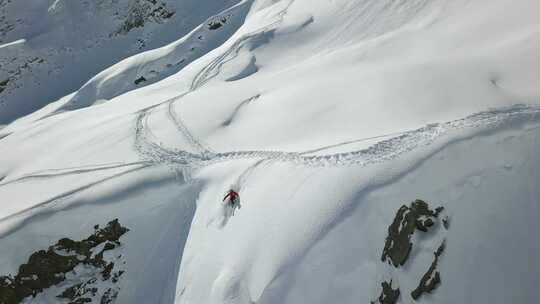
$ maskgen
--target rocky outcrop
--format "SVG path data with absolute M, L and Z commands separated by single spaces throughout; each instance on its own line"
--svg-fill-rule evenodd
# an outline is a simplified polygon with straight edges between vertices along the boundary
M 388 234 L 386 238 L 381 259 L 382 262 L 388 262 L 392 268 L 398 268 L 410 262 L 409 256 L 413 246 L 411 239 L 414 234 L 417 230 L 423 233 L 430 233 L 433 227 L 440 225 L 448 231 L 450 220 L 447 215 L 439 216 L 445 209 L 442 207 L 438 207 L 432 210 L 427 202 L 420 200 L 416 200 L 409 205 L 403 205 L 399 208 L 392 222 L 388 228 Z M 430 293 L 438 287 L 441 283 L 441 276 L 440 272 L 437 268 L 439 260 L 445 248 L 445 240 L 443 239 L 441 244 L 434 254 L 435 258 L 427 271 L 422 277 L 416 288 L 410 293 L 412 298 L 415 300 L 419 298 L 425 293 Z M 392 280 L 381 282 L 382 290 L 377 300 L 371 302 L 371 304 L 393 304 L 397 303 L 401 294 L 400 286 L 393 289 L 392 284 Z
M 34 56 L 26 58 L 0 58 L 0 72 L 5 75 L 6 78 L 0 80 L 0 94 L 4 93 L 5 94 L 9 93 L 12 90 L 20 88 L 22 85 L 17 81 L 20 79 L 26 74 L 31 74 L 33 69 L 46 61 L 41 58 Z
M 428 270 L 423 276 L 417 288 L 413 291 L 412 291 L 411 295 L 415 300 L 419 298 L 422 294 L 426 293 L 430 293 L 439 286 L 441 282 L 440 273 L 437 269 L 439 259 L 443 252 L 445 248 L 445 242 L 443 242 L 434 254 L 434 260 L 430 266 Z
M 4 36 L 11 31 L 15 29 L 17 24 L 21 24 L 23 22 L 19 19 L 14 20 L 16 21 L 10 20 L 8 20 L 7 15 L 7 13 L 5 7 L 13 1 L 11 0 L 0 0 L 0 44 L 4 43 Z
M 0 93 L 2 93 L 2 90 L 3 92 L 9 83 L 9 79 L 10 81 L 9 77 L 8 79 L 6 79 L 2 81 L 0 81 Z
M 0 124 L 7 124 L 19 117 L 30 113 L 74 91 L 103 69 L 144 49 L 152 49 L 173 41 L 180 37 L 156 38 L 176 14 L 176 10 L 186 5 L 170 0 L 74 0 L 38 1 L 32 5 L 32 10 L 25 9 L 24 1 L 0 0 L 0 45 L 3 45 L 0 57 L 0 82 L 8 80 L 4 85 L 0 85 Z M 184 35 L 187 31 L 187 27 L 178 31 Z M 93 22 L 100 24 L 93 28 Z M 189 23 L 195 18 L 187 18 Z M 182 23 L 176 19 L 177 25 Z M 73 21 L 76 26 L 70 26 Z
M 125 34 L 136 28 L 143 27 L 148 22 L 163 23 L 167 19 L 171 18 L 176 13 L 171 9 L 167 8 L 166 3 L 156 0 L 134 0 L 131 4 L 127 15 L 121 26 L 117 31 L 116 34 Z
M 410 240 L 415 231 L 419 230 L 426 233 L 434 224 L 434 218 L 438 217 L 439 213 L 443 211 L 443 207 L 438 207 L 434 211 L 430 209 L 427 203 L 421 200 L 416 200 L 409 206 L 403 205 L 398 211 L 393 222 L 388 229 L 388 233 L 382 255 L 381 259 L 384 263 L 388 258 L 394 266 L 397 267 L 404 265 L 408 258 L 413 245 Z
M 141 76 L 135 80 L 134 83 L 136 85 L 140 84 L 141 83 L 145 82 L 148 80 L 143 76 Z
M 221 18 L 213 20 L 210 21 L 207 25 L 208 29 L 211 30 L 215 30 L 220 28 L 227 23 L 228 19 L 227 17 L 221 17 Z
M 400 295 L 400 291 L 399 288 L 395 289 L 392 288 L 392 281 L 388 282 L 382 282 L 381 284 L 382 290 L 380 295 L 378 299 L 376 300 L 379 302 L 371 302 L 371 304 L 377 304 L 375 303 L 384 304 L 393 304 L 397 303 L 398 300 Z
M 121 245 L 119 238 L 129 230 L 119 224 L 118 220 L 116 219 L 107 224 L 102 230 L 95 226 L 95 232 L 86 239 L 78 241 L 67 238 L 60 239 L 57 243 L 51 246 L 46 250 L 40 250 L 33 253 L 25 264 L 21 265 L 17 274 L 13 276 L 0 276 L 0 304 L 14 304 L 21 303 L 24 298 L 31 296 L 35 297 L 43 291 L 64 281 L 70 276 L 70 281 L 76 280 L 79 268 L 84 268 L 84 277 L 77 283 L 65 289 L 56 297 L 68 299 L 72 303 L 81 303 L 90 302 L 98 293 L 98 280 L 101 281 L 99 286 L 108 286 L 100 303 L 112 303 L 118 290 L 114 285 L 123 274 L 124 270 L 118 270 L 112 258 L 105 258 L 105 252 L 117 250 Z M 115 253 L 115 262 L 120 259 L 121 255 Z M 87 279 L 88 273 L 93 274 Z

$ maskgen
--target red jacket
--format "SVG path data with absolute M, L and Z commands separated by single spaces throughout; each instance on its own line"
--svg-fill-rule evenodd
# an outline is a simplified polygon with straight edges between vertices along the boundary
M 223 200 L 224 201 L 228 198 L 230 198 L 231 201 L 233 201 L 238 198 L 239 198 L 239 194 L 236 192 L 232 190 L 229 190 L 229 191 L 225 196 Z

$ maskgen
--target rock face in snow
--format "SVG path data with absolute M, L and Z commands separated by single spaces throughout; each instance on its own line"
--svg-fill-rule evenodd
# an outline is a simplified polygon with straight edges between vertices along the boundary
M 397 303 L 398 300 L 400 295 L 400 291 L 399 288 L 393 289 L 392 286 L 392 281 L 388 282 L 382 282 L 381 284 L 382 290 L 380 295 L 378 299 L 377 298 L 378 303 L 383 304 L 393 304 Z M 370 303 L 375 304 L 375 301 Z
M 52 293 L 64 290 L 54 296 L 62 299 L 66 299 L 71 303 L 86 303 L 93 302 L 96 298 L 101 304 L 112 303 L 119 293 L 118 282 L 125 270 L 121 270 L 122 254 L 118 251 L 121 246 L 120 237 L 130 230 L 119 224 L 118 220 L 113 220 L 101 229 L 96 225 L 94 234 L 81 241 L 75 241 L 68 238 L 63 238 L 46 250 L 40 250 L 32 254 L 26 263 L 21 265 L 17 274 L 6 276 L 0 276 L 0 304 L 17 304 L 29 297 L 34 299 L 25 301 L 38 302 L 48 299 L 43 293 Z M 52 287 L 57 287 L 52 290 L 48 290 Z
M 409 207 L 404 205 L 398 210 L 393 222 L 388 229 L 388 234 L 381 259 L 384 263 L 387 259 L 396 267 L 403 266 L 407 260 L 411 251 L 413 245 L 410 240 L 412 235 L 418 230 L 426 233 L 435 223 L 434 221 L 444 209 L 443 207 L 437 207 L 434 211 L 430 209 L 427 203 L 421 200 L 415 200 Z
M 444 207 L 440 206 L 432 210 L 428 203 L 422 200 L 417 199 L 408 206 L 402 205 L 397 212 L 392 223 L 388 228 L 388 235 L 386 239 L 381 260 L 388 263 L 396 268 L 406 265 L 409 260 L 410 254 L 414 244 L 410 241 L 417 229 L 421 233 L 429 234 L 431 229 L 440 229 L 441 226 L 447 229 L 448 216 L 438 217 L 444 211 Z M 434 255 L 434 259 L 426 273 L 422 277 L 416 288 L 411 293 L 412 299 L 417 300 L 423 293 L 430 293 L 438 287 L 441 282 L 440 273 L 437 268 L 439 259 L 443 253 L 445 246 L 444 238 Z M 398 302 L 401 292 L 399 285 L 394 289 L 392 286 L 393 278 L 388 282 L 384 281 L 381 283 L 382 289 L 381 293 L 377 300 L 381 304 L 394 304 Z
M 439 261 L 439 259 L 443 253 L 445 248 L 445 243 L 443 242 L 434 254 L 434 259 L 432 263 L 427 271 L 422 277 L 417 288 L 411 292 L 412 298 L 416 300 L 425 293 L 430 293 L 440 285 L 441 281 L 440 273 L 437 268 Z
M 536 265 L 540 242 L 530 242 L 539 214 L 540 188 L 540 74 L 540 3 L 532 0 L 330 0 L 35 0 L 30 7 L 27 1 L 0 1 L 0 125 L 0 266 L 2 295 L 20 303 L 73 303 L 240 304 L 475 303 L 484 304 L 537 303 L 540 274 Z M 103 223 L 118 217 L 129 232 L 112 222 L 122 233 L 120 244 L 113 240 L 94 242 L 102 229 L 87 237 L 95 223 Z M 239 193 L 243 207 L 233 213 L 222 198 L 230 188 Z M 36 262 L 48 262 L 46 271 L 37 271 Z
M 168 9 L 166 2 L 153 0 L 136 0 L 131 2 L 126 15 L 123 19 L 124 19 L 116 33 L 119 34 L 125 34 L 136 28 L 143 27 L 147 22 L 164 23 L 175 14 L 175 11 Z

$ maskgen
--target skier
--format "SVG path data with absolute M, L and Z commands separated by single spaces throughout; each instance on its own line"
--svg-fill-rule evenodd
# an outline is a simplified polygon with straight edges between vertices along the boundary
M 227 201 L 226 206 L 228 206 L 232 209 L 231 211 L 231 215 L 234 215 L 234 211 L 237 207 L 239 209 L 241 208 L 240 203 L 240 198 L 238 193 L 232 189 L 232 186 L 231 188 L 227 193 L 223 199 L 223 201 L 226 201 L 228 198 L 228 203 Z

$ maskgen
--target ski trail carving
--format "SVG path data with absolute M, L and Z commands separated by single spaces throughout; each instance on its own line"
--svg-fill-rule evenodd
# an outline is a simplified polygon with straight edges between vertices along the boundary
M 149 164 L 148 162 L 142 161 L 136 161 L 138 162 L 125 163 L 121 163 L 105 164 L 88 166 L 74 167 L 70 168 L 52 169 L 37 171 L 30 174 L 23 175 L 19 177 L 5 181 L 0 183 L 0 187 L 30 179 L 50 178 L 54 177 L 80 174 L 113 169 L 133 166 L 140 165 Z
M 54 209 L 55 206 L 62 205 L 62 203 L 71 197 L 83 191 L 111 180 L 143 169 L 151 166 L 151 164 L 143 164 L 138 166 L 98 180 L 60 194 L 30 207 L 26 208 L 4 217 L 0 218 L 0 222 L 10 220 L 14 223 L 12 223 L 2 230 L 0 228 L 0 237 L 8 234 L 15 228 L 25 223 L 23 222 L 35 215 Z
M 187 95 L 195 91 L 206 84 L 219 74 L 223 65 L 237 57 L 239 52 L 247 42 L 267 32 L 274 30 L 282 22 L 287 11 L 295 0 L 289 0 L 286 6 L 277 14 L 278 18 L 273 22 L 253 32 L 246 34 L 233 43 L 226 51 L 214 59 L 197 73 L 194 78 L 189 89 L 185 92 L 174 97 L 164 102 L 168 105 L 168 116 L 178 129 L 188 141 L 193 148 L 200 154 L 202 158 L 211 158 L 216 152 L 201 142 L 201 140 L 194 136 L 191 131 L 187 127 L 179 114 L 175 110 L 175 103 Z
M 278 14 L 278 19 L 270 24 L 254 32 L 249 33 L 241 37 L 222 54 L 214 59 L 195 76 L 189 90 L 160 104 L 141 110 L 137 116 L 136 127 L 136 149 L 143 157 L 157 163 L 164 163 L 192 167 L 206 166 L 214 163 L 238 159 L 252 159 L 269 160 L 294 163 L 299 165 L 314 166 L 346 166 L 351 165 L 364 166 L 393 159 L 402 154 L 432 143 L 438 138 L 456 130 L 478 128 L 494 128 L 506 121 L 518 119 L 538 119 L 540 108 L 531 106 L 521 105 L 478 113 L 465 118 L 445 123 L 432 124 L 413 131 L 387 134 L 368 138 L 364 138 L 322 147 L 306 151 L 292 152 L 259 150 L 243 151 L 216 152 L 204 145 L 193 134 L 185 124 L 180 115 L 174 108 L 175 103 L 187 95 L 202 87 L 219 74 L 222 66 L 227 62 L 235 58 L 239 51 L 249 40 L 275 28 L 282 22 L 287 10 L 295 0 L 291 0 Z M 198 153 L 192 153 L 181 150 L 170 150 L 149 140 L 146 120 L 152 109 L 162 104 L 168 104 L 168 116 L 180 132 Z M 357 142 L 378 138 L 387 138 L 365 149 L 333 154 L 319 155 L 307 155 Z
M 144 159 L 152 162 L 153 163 L 171 163 L 187 165 L 201 159 L 200 155 L 180 150 L 176 151 L 165 148 L 160 145 L 150 141 L 148 138 L 148 132 L 147 123 L 148 113 L 153 109 L 149 108 L 150 109 L 145 109 L 138 112 L 136 120 L 135 137 L 135 149 Z
M 308 166 L 365 166 L 394 159 L 403 154 L 431 144 L 439 138 L 456 131 L 471 129 L 475 129 L 479 132 L 485 130 L 490 130 L 515 122 L 536 121 L 540 120 L 540 107 L 523 105 L 515 105 L 515 106 L 481 112 L 464 118 L 444 123 L 434 123 L 418 129 L 402 133 L 398 136 L 383 140 L 367 148 L 359 150 L 353 150 L 348 152 L 320 155 L 307 155 L 323 148 L 300 152 L 253 150 L 223 152 L 206 155 L 206 157 L 180 150 L 176 151 L 166 149 L 159 145 L 148 141 L 144 135 L 145 131 L 144 119 L 146 111 L 141 113 L 137 122 L 137 140 L 139 153 L 157 163 L 164 163 L 198 167 L 205 166 L 220 162 L 238 159 L 257 159 L 291 163 Z M 350 144 L 347 142 L 342 145 Z
M 225 52 L 214 59 L 199 72 L 194 78 L 189 91 L 193 91 L 201 87 L 219 74 L 223 65 L 237 57 L 239 52 L 246 43 L 252 39 L 257 37 L 267 32 L 274 30 L 278 25 L 282 23 L 289 8 L 294 2 L 294 0 L 289 0 L 286 6 L 277 14 L 278 16 L 277 20 L 253 32 L 246 34 L 233 43 Z
M 307 165 L 347 165 L 351 164 L 364 165 L 378 161 L 389 160 L 402 153 L 413 149 L 419 145 L 416 141 L 423 142 L 427 145 L 431 142 L 430 137 L 438 137 L 437 125 L 423 128 L 414 133 L 396 133 L 383 135 L 370 138 L 360 139 L 301 152 L 261 151 L 245 151 L 218 153 L 201 143 L 200 139 L 196 138 L 183 121 L 180 114 L 174 110 L 174 104 L 187 95 L 202 87 L 219 74 L 223 65 L 235 58 L 244 45 L 252 39 L 274 29 L 283 21 L 288 9 L 295 0 L 290 0 L 283 10 L 279 12 L 277 20 L 253 32 L 246 34 L 233 43 L 226 51 L 214 59 L 195 75 L 189 90 L 167 101 L 169 118 L 173 121 L 177 128 L 200 155 L 199 157 L 185 151 L 176 151 L 182 155 L 180 163 L 193 162 L 190 160 L 203 159 L 205 165 L 215 162 L 231 159 L 261 158 L 292 162 Z M 366 150 L 319 156 L 303 156 L 305 155 L 340 146 L 370 139 L 383 138 L 399 134 L 404 135 L 382 141 Z M 157 153 L 159 159 L 165 158 L 173 162 L 174 157 L 166 157 L 172 152 L 164 150 L 160 147 L 155 147 L 152 153 Z M 390 147 L 399 144 L 400 148 Z M 419 139 L 420 134 L 425 137 Z
M 192 147 L 202 155 L 210 154 L 211 153 L 215 153 L 209 148 L 201 143 L 200 140 L 196 139 L 186 126 L 182 119 L 181 119 L 180 115 L 178 115 L 174 109 L 175 102 L 173 101 L 168 103 L 167 113 L 169 117 L 174 123 L 176 127 L 184 136 L 188 141 Z M 184 96 L 188 94 L 186 93 Z

